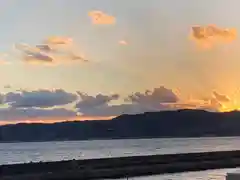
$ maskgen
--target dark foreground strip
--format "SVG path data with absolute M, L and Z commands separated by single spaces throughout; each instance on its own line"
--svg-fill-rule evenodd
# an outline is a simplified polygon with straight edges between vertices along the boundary
M 118 178 L 140 176 L 147 175 L 171 173 L 176 173 L 190 171 L 196 171 L 212 169 L 231 168 L 240 167 L 240 151 L 225 151 L 221 152 L 207 152 L 197 153 L 179 154 L 161 155 L 141 156 L 110 158 L 99 159 L 77 160 L 54 162 L 20 164 L 10 165 L 4 165 L 0 166 L 0 180 L 26 180 L 39 179 L 37 180 L 69 179 L 88 180 L 95 179 Z

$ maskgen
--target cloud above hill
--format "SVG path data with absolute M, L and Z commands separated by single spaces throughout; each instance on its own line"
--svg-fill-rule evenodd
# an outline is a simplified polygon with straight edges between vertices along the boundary
M 86 94 L 81 92 L 77 92 L 81 99 L 76 105 L 76 108 L 83 109 L 89 108 L 93 108 L 101 106 L 105 106 L 110 102 L 113 100 L 115 100 L 119 98 L 119 95 L 117 94 L 109 95 L 105 95 L 99 94 L 95 96 L 90 96 Z
M 77 95 L 75 94 L 69 93 L 61 89 L 57 89 L 55 90 L 44 90 L 28 91 L 12 92 L 6 93 L 4 99 L 5 103 L 8 103 L 11 107 L 18 108 L 38 107 L 39 108 L 47 108 L 56 106 L 65 105 L 73 102 L 77 100 Z
M 156 88 L 152 91 L 148 90 L 144 93 L 137 92 L 129 96 L 125 99 L 126 103 L 118 105 L 109 105 L 110 102 L 119 98 L 118 94 L 108 96 L 106 95 L 99 94 L 96 96 L 90 96 L 86 94 L 80 94 L 81 98 L 76 105 L 77 110 L 85 115 L 100 116 L 115 116 L 123 114 L 134 114 L 146 112 L 151 111 L 157 111 L 171 109 L 167 103 L 174 103 L 178 102 L 178 98 L 176 94 L 170 89 L 161 86 L 158 88 Z
M 147 90 L 144 92 L 137 92 L 130 95 L 125 99 L 125 103 L 119 104 L 112 104 L 111 102 L 121 97 L 117 94 L 113 95 L 107 95 L 99 94 L 95 96 L 91 96 L 83 93 L 79 94 L 81 98 L 77 101 L 76 106 L 77 111 L 84 115 L 91 116 L 117 116 L 123 114 L 136 114 L 146 112 L 150 112 L 167 110 L 188 109 L 200 109 L 212 111 L 221 111 L 225 104 L 231 101 L 229 97 L 225 95 L 219 93 L 215 91 L 206 99 L 202 99 L 186 100 L 180 98 L 174 91 L 163 86 L 158 87 L 160 88 L 155 88 L 151 91 L 152 90 Z
M 151 112 L 168 110 L 187 109 L 202 109 L 212 111 L 221 111 L 225 104 L 231 101 L 229 97 L 216 91 L 210 94 L 209 98 L 201 99 L 187 100 L 181 99 L 173 90 L 160 85 L 159 87 L 152 90 L 147 90 L 144 92 L 137 92 L 130 94 L 126 97 L 123 97 L 116 93 L 110 94 L 101 94 L 91 95 L 79 91 L 75 92 L 67 92 L 62 89 L 48 90 L 44 89 L 32 90 L 20 90 L 12 92 L 2 93 L 0 95 L 0 104 L 2 108 L 0 106 L 0 121 L 13 120 L 14 122 L 18 119 L 21 120 L 32 119 L 32 121 L 42 119 L 63 120 L 69 119 L 74 120 L 83 119 L 87 117 L 94 119 L 105 117 L 105 119 L 123 114 L 137 114 L 147 112 Z
M 147 90 L 143 93 L 137 92 L 132 95 L 129 95 L 128 99 L 127 100 L 133 103 L 144 104 L 151 104 L 168 103 L 176 103 L 179 99 L 175 93 L 170 89 L 165 88 L 164 86 L 160 86 L 159 88 L 155 88 L 153 91 Z

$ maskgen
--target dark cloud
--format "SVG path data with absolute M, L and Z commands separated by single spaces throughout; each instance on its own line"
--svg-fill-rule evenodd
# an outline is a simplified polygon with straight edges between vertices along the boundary
M 94 116 L 114 116 L 124 114 L 134 114 L 146 112 L 173 109 L 169 104 L 173 104 L 178 101 L 178 97 L 173 92 L 173 91 L 162 86 L 160 88 L 156 88 L 152 91 L 148 90 L 144 93 L 137 92 L 127 98 L 129 104 L 113 105 L 108 105 L 111 101 L 120 98 L 117 94 L 109 96 L 98 94 L 100 95 L 94 96 L 90 96 L 86 94 L 78 92 L 81 98 L 81 100 L 76 104 L 76 108 L 77 108 L 79 112 L 83 113 L 83 115 Z
M 4 88 L 7 89 L 11 88 L 11 85 L 7 84 L 9 85 L 5 85 Z
M 24 56 L 24 60 L 27 62 L 31 63 L 32 62 L 37 62 L 42 63 L 40 62 L 45 63 L 53 63 L 54 61 L 54 59 L 48 55 L 46 54 L 44 54 L 40 52 L 38 53 L 31 53 L 30 55 L 30 53 Z
M 90 96 L 86 94 L 81 92 L 77 92 L 81 99 L 76 105 L 76 108 L 81 109 L 95 108 L 101 106 L 106 106 L 110 101 L 115 100 L 119 98 L 119 96 L 118 94 L 110 95 L 105 95 L 99 94 L 94 97 L 95 96 Z
M 158 87 L 160 88 L 156 88 L 151 91 L 147 89 L 144 93 L 140 92 L 137 92 L 133 94 L 128 96 L 125 100 L 126 103 L 117 105 L 112 105 L 109 103 L 113 100 L 117 99 L 120 95 L 115 95 L 109 96 L 100 94 L 96 96 L 90 96 L 86 94 L 82 93 L 77 93 L 80 95 L 81 99 L 76 105 L 77 110 L 84 115 L 89 116 L 117 116 L 123 114 L 135 114 L 147 112 L 161 111 L 166 110 L 189 109 L 202 109 L 212 111 L 221 111 L 224 107 L 225 103 L 230 102 L 230 98 L 215 91 L 213 92 L 211 97 L 203 99 L 187 100 L 188 101 L 182 100 L 171 90 L 163 86 Z
M 1 105 L 5 103 L 4 100 L 5 102 L 5 95 L 0 93 L 0 103 Z
M 33 47 L 27 44 L 19 43 L 20 44 L 15 44 L 15 48 L 20 51 L 23 55 L 23 59 L 25 62 L 32 63 L 52 63 L 54 61 L 53 57 L 52 57 L 46 53 L 42 52 L 39 48 L 35 47 Z
M 37 48 L 41 51 L 45 52 L 49 52 L 53 51 L 53 47 L 52 49 L 49 45 L 45 44 L 39 44 L 41 45 L 36 45 Z
M 120 99 L 119 94 L 111 94 L 109 95 L 99 94 L 92 96 L 82 92 L 77 92 L 76 94 L 67 92 L 61 89 L 51 90 L 37 90 L 33 91 L 19 90 L 15 92 L 9 92 L 5 94 L 0 94 L 0 104 L 5 105 L 7 104 L 9 108 L 0 108 L 0 119 L 16 118 L 29 117 L 35 118 L 38 117 L 66 117 L 73 117 L 80 113 L 84 117 L 89 116 L 93 117 L 112 116 L 117 116 L 123 114 L 137 114 L 147 112 L 182 109 L 184 108 L 191 109 L 203 109 L 211 111 L 216 111 L 221 110 L 225 107 L 223 106 L 231 100 L 225 95 L 220 94 L 214 90 L 211 97 L 200 100 L 195 100 L 195 99 L 187 101 L 181 100 L 172 90 L 162 86 L 159 87 L 152 90 L 147 90 L 144 92 L 136 92 L 126 97 L 124 104 L 114 104 L 114 101 Z M 73 110 L 67 110 L 62 107 L 70 103 L 74 103 Z
M 22 96 L 21 92 L 23 92 L 23 90 L 19 90 L 16 92 L 10 92 L 4 95 L 5 103 L 10 103 L 14 102 L 19 101 L 21 100 Z
M 171 103 L 175 103 L 179 100 L 176 94 L 170 89 L 164 88 L 166 87 L 160 86 L 162 87 L 156 88 L 152 91 L 147 90 L 145 93 L 142 93 L 138 92 L 134 94 L 129 96 L 127 100 L 133 102 L 133 103 L 144 104 L 148 104 Z
M 79 62 L 88 62 L 88 60 L 86 59 L 81 55 L 73 51 L 72 40 L 71 38 L 63 37 L 51 37 L 46 39 L 45 42 L 47 44 L 40 44 L 33 46 L 27 44 L 21 43 L 15 44 L 15 49 L 16 49 L 22 53 L 23 60 L 28 63 L 47 64 L 57 64 Z
M 58 106 L 65 105 L 73 102 L 77 100 L 77 95 L 70 93 L 67 92 L 61 89 L 58 89 L 53 91 L 47 90 L 28 91 L 14 92 L 7 93 L 5 96 L 5 102 L 12 106 L 13 107 L 19 108 L 28 107 L 39 107 L 44 108 Z

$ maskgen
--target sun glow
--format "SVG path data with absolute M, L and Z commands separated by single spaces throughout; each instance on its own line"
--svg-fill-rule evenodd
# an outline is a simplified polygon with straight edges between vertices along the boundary
M 77 116 L 73 117 L 56 117 L 52 118 L 48 117 L 39 117 L 30 119 L 12 120 L 6 120 L 0 121 L 0 126 L 8 124 L 15 124 L 24 123 L 28 124 L 39 123 L 49 124 L 63 122 L 80 121 L 85 121 L 102 120 L 110 120 L 114 118 L 116 116 L 98 116 L 94 117 L 86 116 Z

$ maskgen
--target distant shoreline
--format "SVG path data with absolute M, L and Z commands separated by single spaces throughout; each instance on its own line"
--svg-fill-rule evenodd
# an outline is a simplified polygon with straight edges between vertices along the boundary
M 78 142 L 95 141 L 102 141 L 119 140 L 145 140 L 162 139 L 194 139 L 207 138 L 205 139 L 212 138 L 239 138 L 240 136 L 203 136 L 201 137 L 161 137 L 145 138 L 120 138 L 104 139 L 94 139 L 78 140 L 57 140 L 41 141 L 10 141 L 6 142 L 4 141 L 0 141 L 0 144 L 21 143 L 31 143 L 48 142 L 72 142 L 76 141 Z

